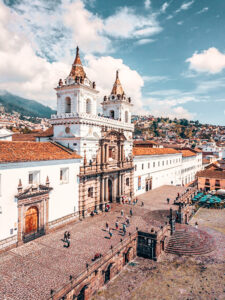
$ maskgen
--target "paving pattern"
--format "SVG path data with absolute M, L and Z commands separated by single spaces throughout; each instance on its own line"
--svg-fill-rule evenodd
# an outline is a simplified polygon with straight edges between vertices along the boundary
M 131 205 L 114 205 L 111 212 L 88 218 L 80 222 L 67 226 L 48 235 L 39 238 L 20 247 L 11 250 L 0 255 L 0 299 L 15 300 L 41 300 L 49 297 L 51 288 L 56 290 L 69 281 L 70 274 L 75 277 L 86 268 L 86 263 L 91 263 L 91 260 L 97 252 L 104 254 L 110 249 L 111 245 L 116 245 L 122 237 L 120 232 L 113 230 L 113 237 L 110 239 L 107 231 L 105 231 L 105 223 L 108 222 L 110 227 L 114 229 L 116 220 L 119 220 L 120 227 L 125 220 L 125 216 L 129 216 Z M 179 194 L 185 189 L 181 187 L 165 186 L 149 192 L 139 197 L 137 205 L 132 205 L 133 215 L 130 219 L 130 225 L 127 229 L 127 234 L 136 230 L 136 227 L 146 230 L 150 230 L 151 226 L 158 227 L 162 222 L 160 213 L 156 210 L 164 210 L 166 219 L 167 212 L 172 205 L 167 203 L 166 198 L 174 199 L 179 191 Z M 63 234 L 66 230 L 71 232 L 71 244 L 69 248 L 63 247 Z M 124 209 L 124 217 L 121 217 L 121 209 Z M 141 201 L 144 201 L 144 207 L 141 207 Z

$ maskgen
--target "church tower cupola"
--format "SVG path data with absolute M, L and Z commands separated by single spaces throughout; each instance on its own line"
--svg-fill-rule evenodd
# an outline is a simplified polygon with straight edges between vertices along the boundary
M 131 98 L 126 96 L 119 78 L 119 72 L 117 69 L 116 73 L 116 77 L 111 93 L 109 97 L 105 96 L 104 97 L 102 105 L 103 107 L 103 115 L 107 117 L 112 119 L 116 119 L 126 123 L 130 123 L 131 121 L 131 109 L 132 105 L 131 102 Z
M 75 114 L 86 113 L 90 115 L 97 115 L 97 97 L 98 91 L 96 90 L 96 86 L 95 82 L 90 81 L 86 75 L 84 68 L 82 64 L 79 51 L 79 46 L 76 49 L 76 55 L 69 74 L 65 80 L 60 79 L 57 88 L 55 89 L 57 92 L 57 115 L 67 114 L 66 117 L 68 117 Z

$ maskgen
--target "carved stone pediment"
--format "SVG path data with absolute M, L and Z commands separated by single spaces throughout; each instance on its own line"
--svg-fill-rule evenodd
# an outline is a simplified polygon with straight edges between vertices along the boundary
M 37 196 L 45 194 L 47 194 L 54 188 L 45 185 L 41 185 L 42 184 L 38 185 L 32 185 L 26 188 L 25 188 L 15 196 L 18 200 L 19 200 L 23 199 Z

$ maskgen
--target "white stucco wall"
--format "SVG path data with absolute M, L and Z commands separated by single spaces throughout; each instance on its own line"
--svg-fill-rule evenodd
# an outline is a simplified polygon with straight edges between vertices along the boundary
M 0 214 L 0 240 L 10 237 L 10 229 L 13 229 L 13 235 L 17 234 L 16 228 L 17 228 L 18 213 L 17 204 L 15 197 L 17 190 L 19 179 L 21 179 L 23 187 L 25 188 L 29 186 L 28 177 L 29 172 L 36 171 L 40 171 L 40 183 L 45 184 L 47 175 L 49 177 L 50 185 L 53 189 L 50 193 L 49 208 L 49 222 L 75 212 L 78 211 L 79 185 L 77 177 L 79 173 L 80 160 L 76 159 L 71 160 L 49 161 L 36 162 L 16 163 L 0 164 L 1 189 L 0 200 L 0 205 L 2 209 L 2 214 Z M 69 182 L 62 184 L 60 181 L 60 168 L 69 168 Z
M 134 194 L 139 195 L 145 192 L 145 179 L 152 177 L 152 189 L 159 187 L 163 185 L 181 185 L 181 173 L 182 155 L 178 153 L 178 154 L 157 155 L 153 155 L 135 156 L 134 159 L 135 170 L 134 173 Z M 141 189 L 138 186 L 139 175 L 141 178 Z M 143 170 L 142 165 L 145 165 Z

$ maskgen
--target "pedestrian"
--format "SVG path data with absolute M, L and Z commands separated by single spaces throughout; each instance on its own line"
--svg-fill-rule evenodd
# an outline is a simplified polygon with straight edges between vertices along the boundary
M 105 228 L 106 226 L 106 230 L 108 230 L 109 226 L 107 222 L 106 221 Z
M 133 199 L 133 205 L 137 204 L 136 203 L 135 199 Z
M 132 217 L 133 216 L 133 212 L 131 207 L 130 212 L 130 216 Z
M 167 202 L 169 205 L 170 200 L 171 199 L 167 198 Z
M 136 196 L 136 205 L 138 202 L 138 198 Z
M 121 213 L 122 218 L 124 216 L 124 212 L 122 208 Z
M 123 224 L 123 234 L 125 237 L 126 231 L 126 224 Z
M 131 203 L 131 199 L 132 198 L 128 197 L 129 206 Z
M 109 229 L 109 237 L 111 240 L 112 235 L 112 231 Z
M 198 224 L 199 223 L 195 222 L 195 228 L 198 229 Z
M 142 200 L 141 207 L 144 207 L 144 202 Z
M 128 227 L 130 223 L 130 221 L 128 217 L 127 216 L 126 221 Z
M 68 230 L 67 234 L 67 238 L 69 241 L 70 237 L 70 232 Z
M 124 204 L 124 198 L 122 196 L 122 204 Z
M 68 240 L 67 239 L 67 231 L 65 231 L 64 234 L 64 241 Z
M 115 225 L 116 230 L 118 230 L 119 226 L 118 221 L 117 222 L 116 220 Z

